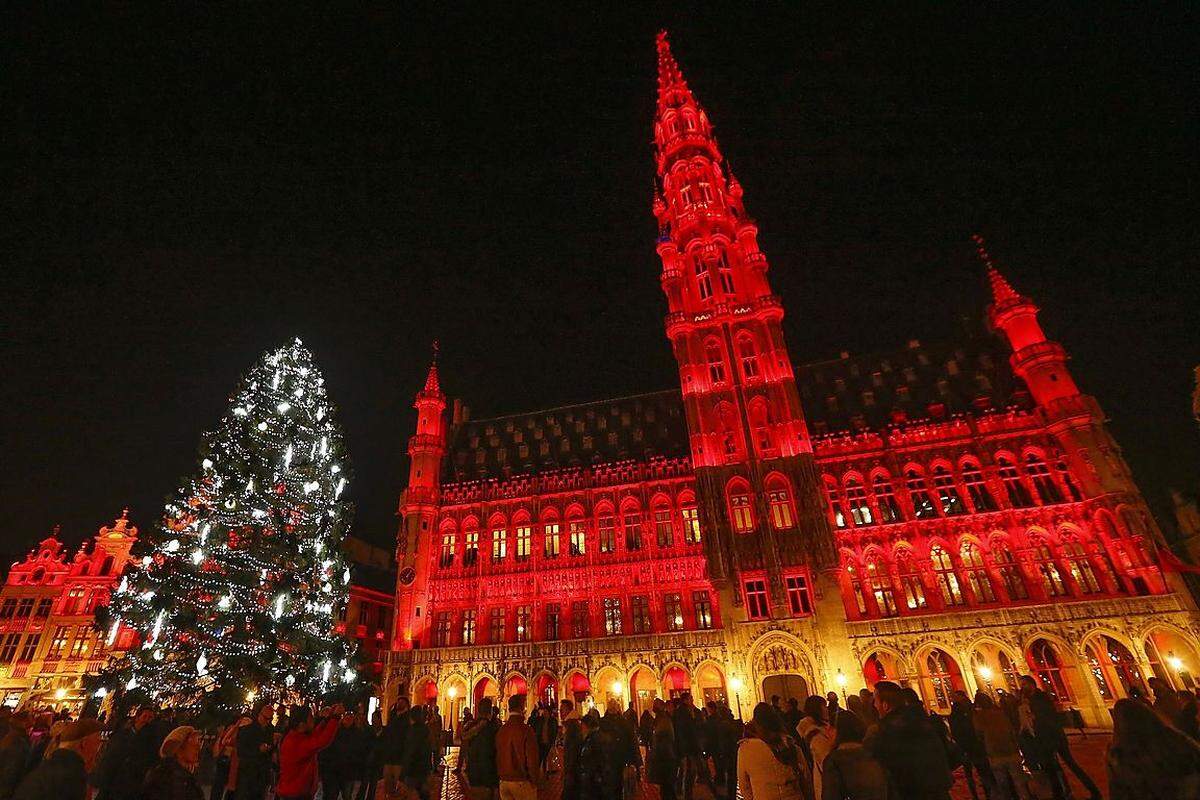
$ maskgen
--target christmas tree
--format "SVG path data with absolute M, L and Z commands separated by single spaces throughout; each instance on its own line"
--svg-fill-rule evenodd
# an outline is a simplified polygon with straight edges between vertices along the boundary
M 110 642 L 122 625 L 134 629 L 140 639 L 124 657 L 111 663 L 100 677 L 102 685 L 170 704 L 228 711 L 259 697 L 293 701 L 344 691 L 356 682 L 350 643 L 334 632 L 334 622 L 347 600 L 349 571 L 340 549 L 353 511 L 345 496 L 349 476 L 342 436 L 312 356 L 297 338 L 291 345 L 263 356 L 242 381 L 217 429 L 203 436 L 198 470 L 168 505 L 161 525 L 141 542 L 151 549 L 132 567 L 113 594 L 105 625 Z

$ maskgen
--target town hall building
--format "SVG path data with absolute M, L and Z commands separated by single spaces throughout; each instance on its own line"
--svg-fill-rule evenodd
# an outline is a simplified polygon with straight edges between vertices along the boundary
M 697 702 L 724 701 L 748 714 L 756 700 L 858 688 L 887 678 L 914 687 L 930 709 L 946 711 L 952 690 L 1014 690 L 1018 674 L 1029 674 L 1089 725 L 1109 725 L 1107 707 L 1157 675 L 1178 688 L 1192 688 L 1200 671 L 1200 617 L 1178 574 L 1160 557 L 1164 541 L 1095 400 L 1074 383 L 1065 348 L 1041 330 L 1036 303 L 1009 283 L 978 240 L 989 325 L 977 335 L 938 345 L 912 341 L 874 355 L 797 365 L 783 335 L 784 300 L 774 293 L 741 185 L 728 169 L 709 120 L 660 33 L 654 142 L 656 242 L 666 306 L 665 333 L 678 364 L 678 389 L 488 419 L 470 419 L 460 402 L 448 405 L 436 362 L 416 398 L 417 430 L 409 441 L 409 480 L 400 501 L 395 625 L 383 682 L 390 696 L 437 702 L 449 721 L 485 695 L 646 703 L 688 690 Z

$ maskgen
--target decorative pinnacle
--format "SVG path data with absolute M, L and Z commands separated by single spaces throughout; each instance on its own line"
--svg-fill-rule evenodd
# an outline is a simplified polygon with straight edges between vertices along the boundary
M 660 106 L 664 104 L 666 97 L 673 92 L 681 92 L 691 97 L 686 82 L 678 65 L 671 51 L 667 31 L 663 29 L 657 33 L 656 42 L 658 61 L 658 96 Z
M 986 247 L 985 241 L 981 235 L 977 233 L 972 235 L 972 239 L 976 245 L 978 256 L 986 268 L 987 275 L 993 298 L 993 302 L 997 305 L 1019 299 L 1019 295 L 999 271 Z
M 440 394 L 440 385 L 437 365 L 440 349 L 440 345 L 438 340 L 434 340 L 432 344 L 432 362 L 421 394 Z

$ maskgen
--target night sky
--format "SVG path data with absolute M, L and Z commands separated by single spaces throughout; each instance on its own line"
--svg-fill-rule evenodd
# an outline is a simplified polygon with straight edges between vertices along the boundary
M 1145 491 L 1161 512 L 1169 487 L 1200 483 L 1200 432 L 1188 413 L 1192 366 L 1199 360 L 1195 18 L 1131 6 L 1122 16 L 1098 16 L 1095 4 L 1051 4 L 1043 15 L 966 7 L 884 17 L 830 7 L 772 12 L 730 4 L 725 17 L 685 15 L 666 7 L 609 15 L 565 8 L 467 13 L 402 4 L 376 11 L 239 4 L 217 11 L 107 2 L 85 17 L 71 4 L 46 4 L 7 25 L 0 244 L 4 264 L 0 553 L 22 553 L 58 522 L 74 543 L 129 505 L 137 525 L 151 525 L 182 476 L 194 469 L 200 432 L 217 422 L 238 379 L 260 353 L 299 335 L 314 351 L 348 435 L 360 535 L 389 543 L 413 420 L 411 401 L 428 368 L 430 340 L 441 339 L 443 386 L 480 416 L 671 387 L 677 374 L 664 336 L 651 203 L 655 30 L 669 27 L 675 52 L 742 184 L 786 308 L 790 351 L 797 362 L 947 339 L 983 312 L 987 294 L 968 236 L 980 230 L 1011 281 L 1040 304 L 1044 328 L 1067 347 L 1078 382 L 1101 401 Z

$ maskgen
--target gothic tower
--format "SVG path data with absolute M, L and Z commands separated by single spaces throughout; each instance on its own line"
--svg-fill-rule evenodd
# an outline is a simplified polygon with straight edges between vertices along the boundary
M 398 513 L 401 520 L 397 538 L 397 593 L 393 650 L 408 650 L 427 624 L 428 570 L 424 568 L 429 561 L 430 533 L 438 509 L 441 463 L 446 448 L 447 430 L 445 415 L 446 399 L 440 387 L 437 363 L 437 346 L 435 342 L 433 360 L 423 387 L 416 395 L 414 407 L 417 411 L 417 430 L 408 443 L 410 466 L 407 486 L 401 497 Z
M 658 35 L 658 92 L 654 131 L 657 178 L 653 209 L 659 228 L 657 250 L 662 262 L 661 281 L 668 305 L 665 327 L 678 364 L 692 457 L 708 540 L 706 550 L 711 578 L 718 588 L 740 587 L 743 574 L 762 575 L 777 608 L 784 609 L 783 568 L 803 564 L 820 573 L 836 566 L 832 532 L 822 504 L 813 451 L 782 329 L 783 306 L 768 282 L 768 261 L 757 245 L 757 226 L 744 209 L 742 188 L 724 162 L 709 119 L 685 81 L 664 32 Z M 743 603 L 737 588 L 722 593 L 736 609 Z

